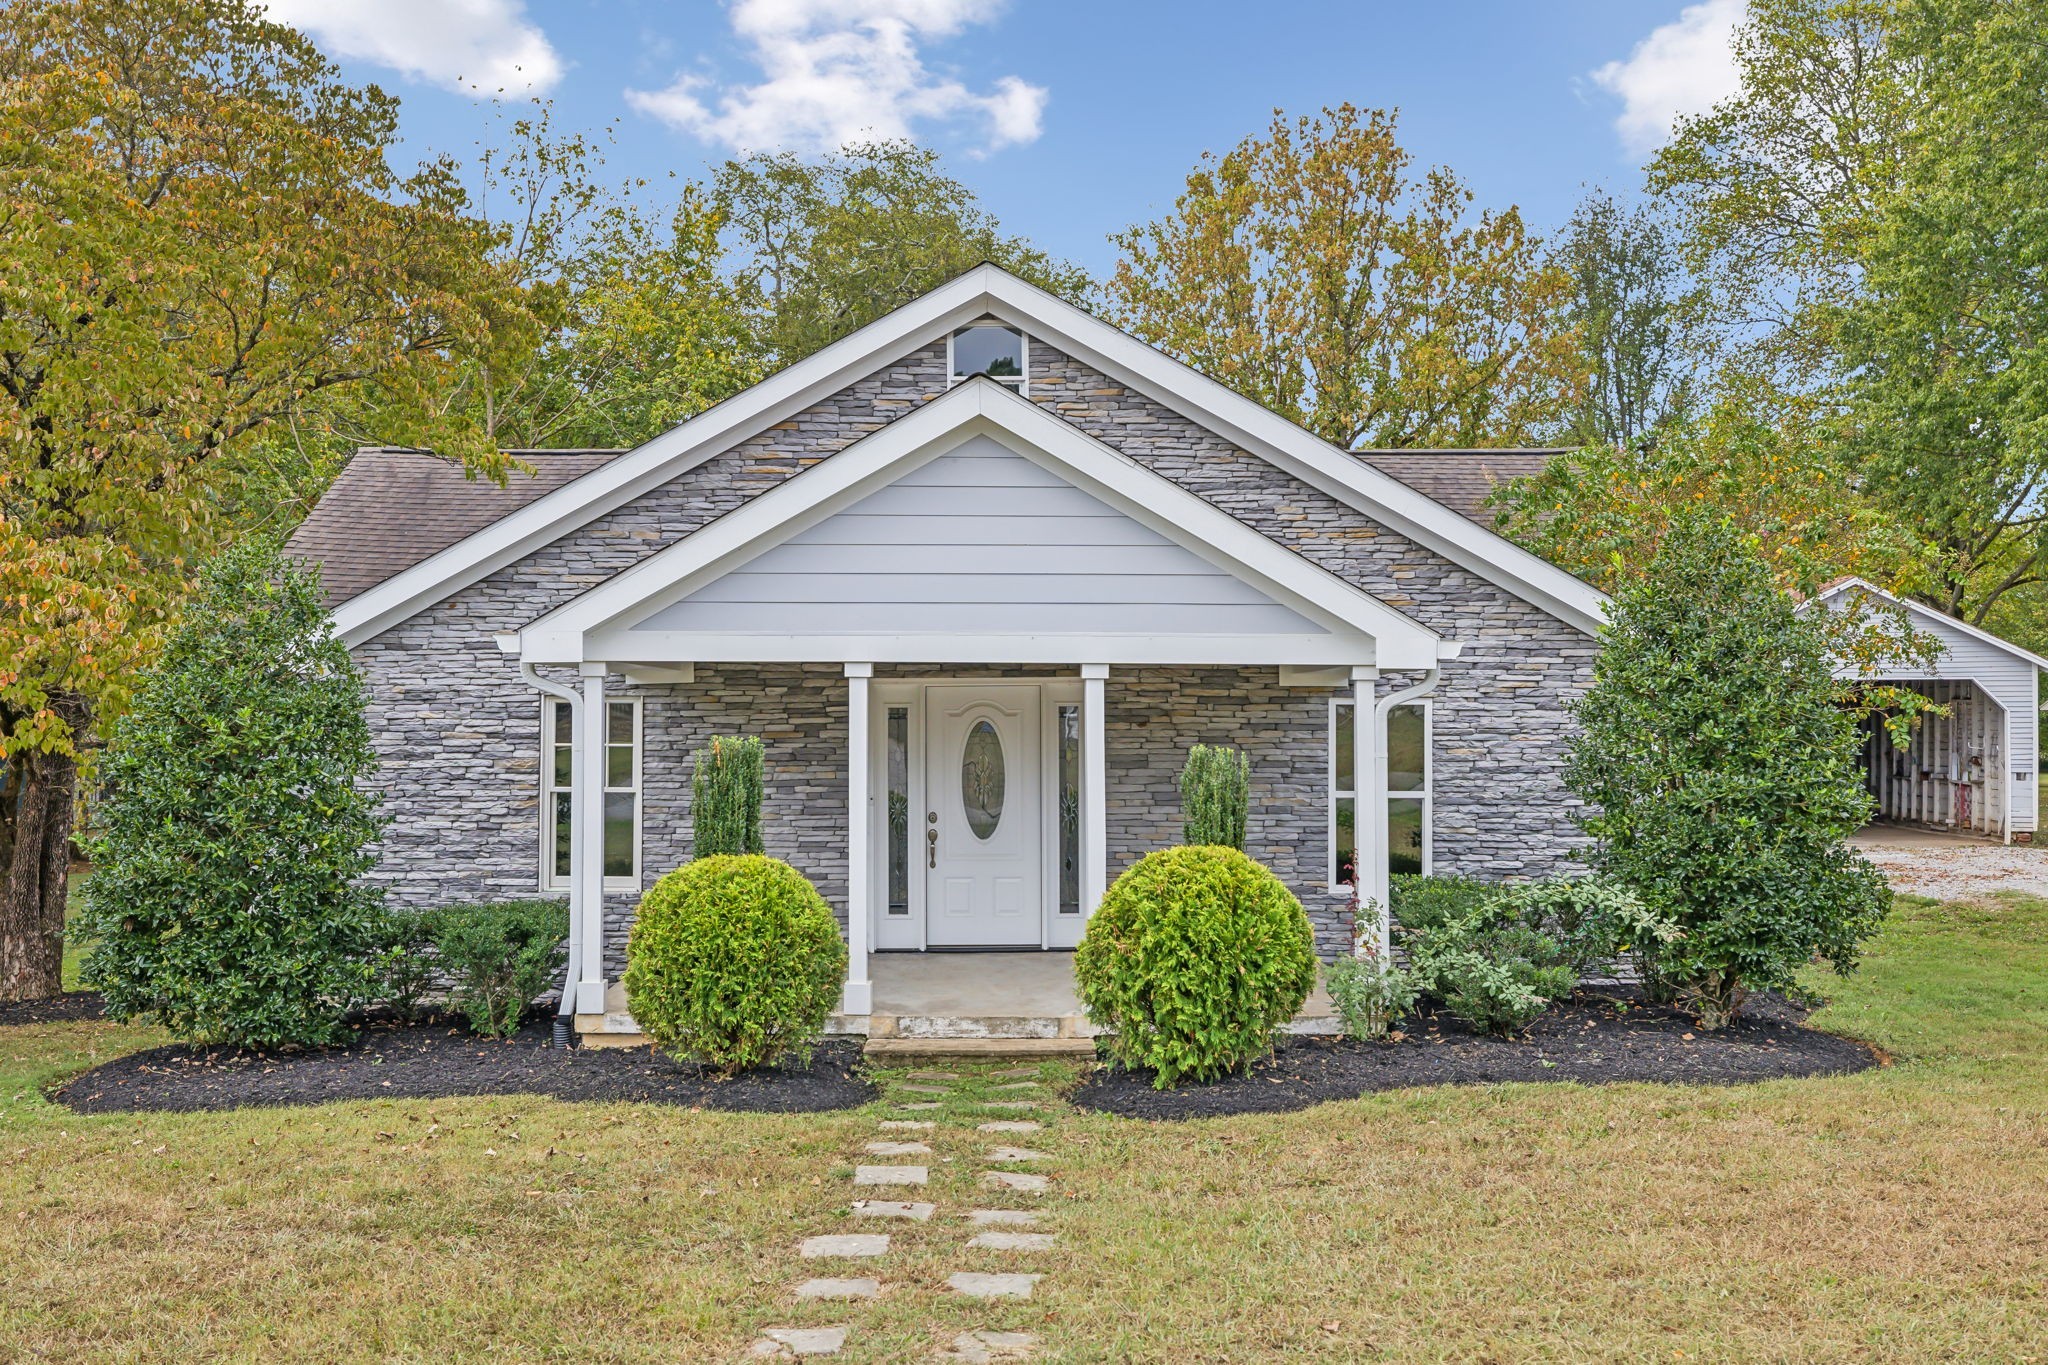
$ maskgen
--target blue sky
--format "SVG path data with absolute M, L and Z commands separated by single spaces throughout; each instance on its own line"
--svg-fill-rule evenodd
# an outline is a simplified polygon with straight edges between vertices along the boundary
M 1401 109 L 1403 142 L 1420 163 L 1452 166 L 1487 207 L 1517 204 L 1542 232 L 1565 218 L 1588 182 L 1630 195 L 1641 186 L 1641 165 L 1676 114 L 1703 109 L 1729 88 L 1727 34 L 1744 0 L 1477 0 L 1149 4 L 1120 0 L 269 0 L 273 16 L 304 26 L 352 79 L 377 81 L 402 97 L 408 151 L 469 153 L 490 120 L 473 87 L 550 97 L 559 123 L 595 131 L 616 124 L 610 169 L 621 176 L 697 178 L 724 158 L 751 147 L 814 151 L 868 130 L 906 134 L 937 148 L 1010 229 L 1101 274 L 1115 259 L 1106 234 L 1165 210 L 1198 157 L 1265 127 L 1273 107 L 1304 113 L 1339 101 Z

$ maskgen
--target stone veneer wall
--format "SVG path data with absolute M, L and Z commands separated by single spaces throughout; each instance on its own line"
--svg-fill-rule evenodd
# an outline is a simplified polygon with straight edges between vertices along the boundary
M 514 628 L 683 536 L 944 391 L 944 344 L 915 353 L 357 648 L 369 679 L 389 827 L 376 877 L 402 905 L 534 893 L 538 867 L 539 699 L 495 649 L 494 633 Z M 1582 843 L 1560 777 L 1570 725 L 1563 706 L 1588 683 L 1595 646 L 1591 638 L 1077 362 L 1034 342 L 1032 400 L 1466 647 L 1464 657 L 1445 667 L 1435 710 L 1434 869 L 1503 879 L 1562 870 Z M 1348 942 L 1348 917 L 1326 886 L 1325 760 L 1328 692 L 1284 688 L 1264 669 L 1113 670 L 1108 695 L 1111 873 L 1178 836 L 1176 773 L 1191 742 L 1238 742 L 1254 753 L 1253 853 L 1274 866 L 1308 905 L 1325 952 Z M 769 746 L 769 851 L 801 867 L 844 914 L 845 682 L 835 661 L 817 665 L 703 666 L 690 687 L 636 689 L 643 697 L 643 872 L 652 878 L 687 855 L 688 754 L 715 732 L 761 733 Z M 618 951 L 635 896 L 607 894 L 608 939 Z M 901 670 L 967 676 L 1013 670 Z M 1383 693 L 1409 680 L 1382 679 Z

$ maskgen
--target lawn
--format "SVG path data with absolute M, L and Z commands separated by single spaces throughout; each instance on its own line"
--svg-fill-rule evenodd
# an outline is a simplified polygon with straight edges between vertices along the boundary
M 1402 1092 L 1285 1115 L 1161 1125 L 1062 1112 L 1034 1142 L 1056 1153 L 1050 1223 L 1063 1239 L 1030 1303 L 976 1307 L 938 1289 L 949 1271 L 1002 1269 L 1001 1252 L 966 1253 L 958 1221 L 895 1226 L 882 1299 L 859 1306 L 795 1304 L 798 1238 L 847 1228 L 848 1173 L 880 1110 L 821 1116 L 755 1116 L 516 1100 L 366 1103 L 222 1116 L 80 1118 L 40 1098 L 50 1081 L 155 1038 L 148 1031 L 92 1022 L 0 1029 L 0 1357 L 731 1360 L 764 1324 L 850 1322 L 849 1360 L 916 1360 L 969 1326 L 1033 1330 L 1052 1360 L 2045 1360 L 2048 1346 L 2048 901 L 2003 897 L 1962 904 L 1906 899 L 1858 977 L 1814 983 L 1834 999 L 1818 1022 L 1875 1042 L 1897 1063 L 1855 1076 L 1738 1088 L 1511 1086 Z M 940 1124 L 930 1197 L 953 1211 L 975 1202 L 972 1126 Z

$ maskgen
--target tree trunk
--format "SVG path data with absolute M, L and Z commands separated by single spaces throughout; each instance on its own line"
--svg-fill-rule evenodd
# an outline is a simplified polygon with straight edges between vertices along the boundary
M 28 753 L 11 756 L 0 776 L 0 1002 L 48 997 L 60 993 L 70 841 L 77 796 L 77 761 L 68 755 Z

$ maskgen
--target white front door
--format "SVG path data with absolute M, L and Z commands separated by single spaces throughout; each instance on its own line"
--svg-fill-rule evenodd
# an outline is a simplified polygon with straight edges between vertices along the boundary
M 1044 864 L 1040 689 L 1030 684 L 937 684 L 926 687 L 925 808 L 912 826 L 911 841 L 925 868 L 928 945 L 1038 947 L 1042 941 L 1042 884 Z

